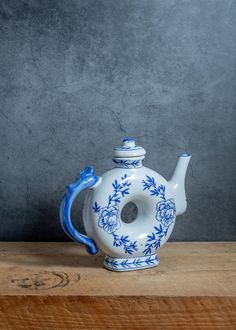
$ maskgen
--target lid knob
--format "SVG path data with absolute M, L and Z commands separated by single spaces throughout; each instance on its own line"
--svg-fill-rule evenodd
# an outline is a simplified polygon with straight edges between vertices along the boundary
M 126 148 L 130 148 L 135 147 L 135 142 L 133 138 L 129 137 L 128 137 L 124 139 L 123 140 L 123 147 Z

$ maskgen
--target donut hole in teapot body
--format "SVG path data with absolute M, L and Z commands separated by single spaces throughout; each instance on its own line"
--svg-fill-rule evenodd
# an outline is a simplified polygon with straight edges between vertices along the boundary
M 121 220 L 125 223 L 132 223 L 137 218 L 138 214 L 138 209 L 137 205 L 133 202 L 129 202 L 122 208 L 121 213 Z

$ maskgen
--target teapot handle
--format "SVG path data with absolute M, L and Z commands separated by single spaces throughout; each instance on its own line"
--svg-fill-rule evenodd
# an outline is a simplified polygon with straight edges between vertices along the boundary
M 76 179 L 73 183 L 66 186 L 66 192 L 60 206 L 60 222 L 62 227 L 64 231 L 72 240 L 77 241 L 85 245 L 87 250 L 91 254 L 95 254 L 98 252 L 98 248 L 93 240 L 87 236 L 78 232 L 74 227 L 71 220 L 70 214 L 72 205 L 75 199 L 80 192 L 88 188 L 94 187 L 101 179 L 101 178 L 95 175 L 92 166 L 89 166 L 83 170 L 80 174 L 79 178 Z

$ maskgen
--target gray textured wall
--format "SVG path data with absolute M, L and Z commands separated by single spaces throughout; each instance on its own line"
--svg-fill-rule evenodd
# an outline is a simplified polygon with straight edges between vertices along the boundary
M 145 165 L 154 168 L 169 179 L 174 168 L 177 154 L 182 151 L 190 151 L 193 155 L 191 166 L 187 176 L 187 189 L 189 204 L 188 213 L 178 218 L 172 240 L 231 240 L 236 238 L 235 213 L 235 154 L 236 56 L 236 1 L 224 0 L 181 1 L 163 0 L 82 1 L 0 0 L 0 94 L 0 177 L 1 183 L 0 234 L 1 240 L 66 240 L 58 221 L 58 207 L 66 184 L 74 179 L 87 163 L 95 164 L 97 175 L 112 167 L 111 157 L 112 147 L 119 145 L 123 136 L 130 135 L 136 137 L 137 142 L 148 150 Z M 81 214 L 83 196 L 80 196 L 75 212 L 75 223 Z

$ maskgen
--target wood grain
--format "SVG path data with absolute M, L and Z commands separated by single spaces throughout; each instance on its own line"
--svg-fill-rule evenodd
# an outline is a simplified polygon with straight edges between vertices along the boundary
M 202 329 L 236 329 L 236 243 L 231 242 L 223 243 L 167 243 L 159 254 L 161 262 L 158 267 L 145 270 L 125 273 L 117 273 L 109 271 L 103 268 L 103 255 L 89 256 L 82 247 L 72 243 L 0 243 L 0 329 L 33 329 L 37 330 L 52 329 Z
M 206 330 L 213 329 L 236 329 L 236 302 L 235 298 L 229 297 L 184 297 L 180 298 L 176 297 L 80 297 L 40 297 L 36 296 L 10 297 L 2 297 L 0 299 L 0 329 L 32 329 L 36 330 L 53 329 L 187 329 L 202 329 Z
M 59 295 L 92 296 L 199 296 L 236 296 L 236 243 L 230 243 L 168 243 L 160 251 L 160 265 L 154 268 L 124 273 L 112 272 L 103 268 L 103 255 L 91 256 L 87 254 L 84 248 L 74 243 L 0 243 L 0 295 Z

